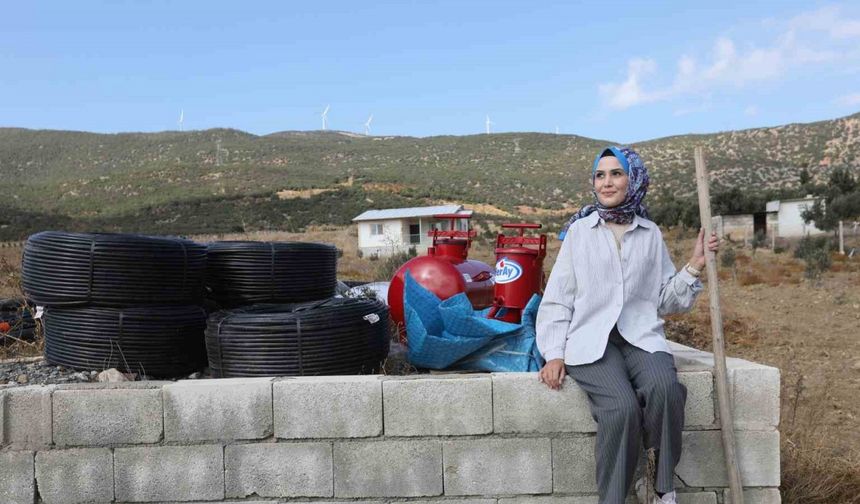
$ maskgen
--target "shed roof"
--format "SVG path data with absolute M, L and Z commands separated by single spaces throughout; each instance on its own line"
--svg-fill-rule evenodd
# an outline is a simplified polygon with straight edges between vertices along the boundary
M 766 212 L 778 212 L 779 210 L 780 204 L 784 203 L 801 202 L 813 202 L 821 198 L 810 196 L 799 198 L 793 198 L 780 200 L 776 200 L 770 201 L 766 203 Z
M 466 215 L 473 215 L 473 210 L 463 210 L 463 205 L 440 205 L 438 206 L 412 207 L 404 208 L 380 209 L 368 210 L 364 212 L 352 219 L 353 222 L 398 219 L 424 217 L 431 217 L 437 214 L 447 214 L 456 213 Z

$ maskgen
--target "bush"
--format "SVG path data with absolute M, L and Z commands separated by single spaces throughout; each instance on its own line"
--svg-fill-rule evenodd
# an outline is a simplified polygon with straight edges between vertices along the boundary
M 723 268 L 727 268 L 731 270 L 732 279 L 737 280 L 737 271 L 736 267 L 737 257 L 734 247 L 728 247 L 720 253 L 720 263 Z
M 375 277 L 378 280 L 390 280 L 401 265 L 417 255 L 417 251 L 414 246 L 404 251 L 399 251 L 385 258 L 381 261 L 376 270 Z
M 800 241 L 794 253 L 795 257 L 804 261 L 806 265 L 805 275 L 808 280 L 819 280 L 823 272 L 828 270 L 832 264 L 830 253 L 830 240 L 825 237 L 817 237 L 805 236 Z
M 757 249 L 765 246 L 766 240 L 766 235 L 764 231 L 760 230 L 755 232 L 751 242 L 752 251 L 754 256 Z
M 720 258 L 721 266 L 727 268 L 734 268 L 736 261 L 736 254 L 734 248 L 729 247 L 720 254 Z

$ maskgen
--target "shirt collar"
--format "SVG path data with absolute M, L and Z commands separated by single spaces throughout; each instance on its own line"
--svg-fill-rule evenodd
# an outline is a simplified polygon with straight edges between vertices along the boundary
M 642 227 L 648 229 L 653 228 L 655 224 L 649 220 L 648 220 L 637 215 L 634 215 L 634 219 L 632 225 L 636 227 Z M 602 220 L 596 210 L 586 217 L 586 221 L 589 226 L 593 228 Z

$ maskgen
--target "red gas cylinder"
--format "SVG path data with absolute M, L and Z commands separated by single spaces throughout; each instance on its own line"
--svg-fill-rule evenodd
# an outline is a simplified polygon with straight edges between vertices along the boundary
M 427 235 L 433 238 L 432 246 L 428 247 L 427 256 L 413 258 L 402 265 L 392 278 L 388 292 L 388 301 L 391 317 L 397 326 L 401 341 L 405 341 L 405 316 L 403 310 L 403 291 L 405 274 L 407 270 L 417 282 L 443 300 L 465 291 L 475 309 L 482 309 L 492 305 L 494 297 L 492 268 L 484 263 L 468 259 L 468 250 L 476 233 L 472 230 L 455 230 L 456 219 L 469 219 L 471 215 L 451 214 L 438 214 L 435 218 L 451 220 L 450 229 L 446 230 L 432 229 Z
M 519 236 L 507 236 L 500 233 L 497 237 L 496 249 L 495 288 L 495 301 L 487 317 L 520 324 L 522 311 L 535 293 L 542 294 L 544 282 L 543 261 L 546 255 L 546 235 L 532 236 L 524 236 L 525 229 L 538 229 L 543 226 L 539 224 L 520 223 L 522 224 L 503 224 L 502 228 L 519 229 Z M 497 317 L 497 312 L 503 308 L 507 309 L 504 314 Z
M 474 309 L 483 309 L 493 305 L 494 291 L 493 269 L 485 263 L 468 258 L 468 252 L 471 246 L 472 238 L 476 236 L 476 232 L 470 228 L 466 230 L 456 230 L 456 221 L 462 219 L 470 219 L 472 215 L 454 214 L 438 214 L 433 216 L 438 219 L 446 219 L 450 222 L 448 230 L 433 229 L 427 234 L 433 238 L 433 245 L 428 248 L 428 255 L 444 259 L 453 264 L 462 275 L 466 287 L 465 291 Z

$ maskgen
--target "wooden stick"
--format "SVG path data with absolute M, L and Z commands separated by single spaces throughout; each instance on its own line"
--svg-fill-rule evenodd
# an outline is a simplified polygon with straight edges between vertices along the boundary
M 704 245 L 709 292 L 711 325 L 713 337 L 714 369 L 723 444 L 732 504 L 744 504 L 743 493 L 739 467 L 737 460 L 733 417 L 728 385 L 718 283 L 715 254 L 709 250 L 707 244 L 711 235 L 711 212 L 709 190 L 709 180 L 702 147 L 695 147 L 694 154 L 701 224 L 705 231 Z

